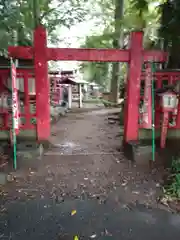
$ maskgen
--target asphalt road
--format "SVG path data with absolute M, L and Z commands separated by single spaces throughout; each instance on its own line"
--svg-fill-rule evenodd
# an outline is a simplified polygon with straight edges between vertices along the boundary
M 129 208 L 122 206 L 117 206 L 111 202 L 107 202 L 104 204 L 98 204 L 97 201 L 91 200 L 68 200 L 63 203 L 58 204 L 48 199 L 36 199 L 23 202 L 12 202 L 5 205 L 7 207 L 8 211 L 0 216 L 0 239 L 25 240 L 37 240 L 41 239 L 46 240 L 68 240 L 73 239 L 77 235 L 81 239 L 92 239 L 135 240 L 158 240 L 160 239 L 167 240 L 171 239 L 178 240 L 180 235 L 180 215 L 172 214 L 162 210 L 154 209 L 148 209 L 142 206 L 136 206 Z M 77 211 L 75 215 L 71 217 L 71 211 L 75 209 Z

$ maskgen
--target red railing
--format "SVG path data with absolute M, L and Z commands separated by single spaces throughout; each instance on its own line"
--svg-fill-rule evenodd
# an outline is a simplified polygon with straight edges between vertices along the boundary
M 29 86 L 33 84 L 30 81 L 35 81 L 33 71 L 30 69 L 17 69 L 17 78 L 23 79 L 22 82 L 23 90 L 22 92 L 18 91 L 19 105 L 20 129 L 34 129 L 36 125 L 36 105 L 35 94 L 30 93 L 30 91 Z M 8 130 L 11 126 L 12 122 L 11 105 L 8 105 L 8 98 L 11 99 L 11 88 L 8 83 L 8 77 L 9 79 L 10 77 L 10 70 L 8 69 L 0 69 L 0 96 L 1 100 L 0 111 L 0 130 Z M 9 81 L 10 84 L 12 82 L 10 81 Z M 34 82 L 34 86 L 35 86 L 35 82 Z
M 155 81 L 155 88 L 158 89 L 163 87 L 163 86 L 175 84 L 178 81 L 180 81 L 180 71 L 166 71 L 168 72 L 162 71 L 160 71 L 153 74 L 153 78 Z M 157 95 L 155 98 L 155 127 L 158 128 L 160 127 L 161 121 L 161 110 L 160 106 Z M 180 128 L 180 104 L 178 104 L 178 106 L 177 111 L 172 114 L 172 118 L 173 116 L 175 119 L 176 124 L 175 125 L 169 124 L 169 128 L 173 128 L 178 129 Z M 141 91 L 144 86 L 144 81 L 146 74 L 144 71 L 141 76 Z M 140 100 L 143 100 L 143 93 L 141 92 Z M 139 118 L 141 118 L 141 114 L 140 112 Z M 141 122 L 139 125 L 140 129 L 141 127 Z

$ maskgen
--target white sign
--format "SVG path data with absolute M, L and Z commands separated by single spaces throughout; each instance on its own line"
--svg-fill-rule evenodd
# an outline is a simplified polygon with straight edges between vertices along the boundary
M 19 131 L 19 117 L 18 100 L 18 93 L 16 83 L 16 68 L 14 64 L 13 63 L 11 69 L 12 85 L 12 110 L 13 118 L 14 128 L 17 135 Z

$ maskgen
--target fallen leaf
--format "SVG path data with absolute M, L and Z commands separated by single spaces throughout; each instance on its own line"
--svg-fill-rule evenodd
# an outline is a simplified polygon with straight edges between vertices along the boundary
M 72 216 L 73 216 L 78 212 L 76 210 L 72 210 L 71 215 Z
M 138 195 L 139 193 L 139 191 L 132 191 L 132 193 Z
M 126 186 L 128 182 L 124 182 L 120 185 L 125 186 Z
M 105 229 L 105 235 L 108 236 L 112 236 L 112 234 L 107 231 L 109 230 Z
M 0 209 L 1 214 L 2 213 L 8 210 L 5 208 L 1 208 L 3 209 Z
M 168 201 L 169 200 L 165 197 L 163 197 L 160 201 L 160 203 L 166 206 L 169 206 Z
M 96 236 L 98 235 L 94 234 L 89 237 L 92 239 L 96 238 Z

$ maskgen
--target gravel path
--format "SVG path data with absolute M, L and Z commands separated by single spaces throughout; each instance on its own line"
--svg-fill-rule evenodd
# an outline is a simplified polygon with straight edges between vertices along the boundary
M 45 156 L 40 160 L 31 160 L 30 167 L 18 171 L 14 181 L 0 190 L 0 239 L 24 240 L 44 238 L 43 240 L 55 239 L 64 240 L 71 240 L 76 234 L 81 239 L 92 239 L 135 240 L 146 239 L 179 239 L 180 229 L 180 216 L 173 214 L 161 209 L 156 200 L 160 193 L 160 188 L 162 176 L 161 169 L 150 171 L 146 162 L 143 166 L 133 166 L 123 157 L 123 153 L 120 150 L 121 140 L 118 135 L 119 129 L 119 125 L 115 124 L 108 124 L 107 115 L 107 110 L 96 111 L 76 114 L 70 113 L 59 121 L 53 128 L 51 142 L 54 146 L 46 152 Z M 73 216 L 70 215 L 73 210 L 76 210 Z

